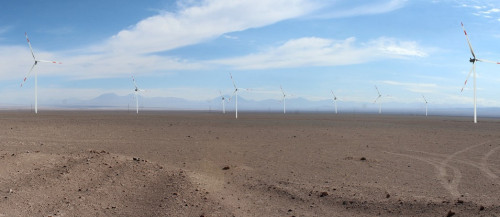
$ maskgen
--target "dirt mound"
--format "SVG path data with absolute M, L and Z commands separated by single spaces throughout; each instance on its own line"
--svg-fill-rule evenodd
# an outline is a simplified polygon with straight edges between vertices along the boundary
M 14 153 L 0 152 L 0 189 L 0 216 L 71 216 L 77 214 L 81 216 L 173 216 L 201 216 L 207 213 L 218 215 L 227 215 L 216 202 L 212 202 L 206 190 L 197 188 L 186 177 L 185 171 L 181 170 L 167 169 L 160 165 L 139 158 L 113 154 L 108 152 L 91 150 L 86 152 L 63 155 L 34 152 Z

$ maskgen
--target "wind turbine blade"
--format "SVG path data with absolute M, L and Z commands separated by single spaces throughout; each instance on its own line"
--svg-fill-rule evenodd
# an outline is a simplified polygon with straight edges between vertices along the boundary
M 375 87 L 378 93 L 379 97 L 382 95 L 380 93 L 377 86 L 375 84 Z
M 237 88 L 234 81 L 231 73 L 229 73 L 230 75 L 230 77 L 232 81 L 233 85 L 236 91 L 237 89 Z
M 32 66 L 31 68 L 24 78 L 21 84 L 21 88 L 26 81 L 29 76 L 33 70 L 34 66 L 35 68 L 36 63 L 36 61 Z
M 37 60 L 37 62 L 43 62 L 50 63 L 59 64 L 63 64 L 60 62 L 55 61 L 43 60 Z
M 284 99 L 286 97 L 286 95 L 281 85 L 280 84 L 280 88 L 282 92 L 283 96 Z
M 476 59 L 477 61 L 490 63 L 499 64 L 500 64 L 500 62 L 493 61 L 489 60 L 480 59 Z
M 337 100 L 337 98 L 332 89 L 331 91 L 332 95 L 334 96 L 334 100 Z
M 462 27 L 467 40 L 471 53 L 474 59 L 476 59 L 476 57 L 472 47 L 466 31 L 462 22 L 461 21 L 461 25 Z
M 132 80 L 136 89 L 138 89 L 135 79 L 135 78 L 132 74 Z
M 36 62 L 36 59 L 31 45 L 30 41 L 28 37 L 27 32 L 25 32 L 25 36 L 31 52 L 33 58 Z
M 380 95 L 375 99 L 374 103 L 375 103 L 382 97 Z
M 423 98 L 426 104 L 428 103 L 424 95 L 422 95 Z
M 473 63 L 473 66 L 470 71 L 467 77 L 461 90 L 462 93 L 464 89 L 468 81 L 468 80 L 470 77 L 473 71 L 475 63 Z

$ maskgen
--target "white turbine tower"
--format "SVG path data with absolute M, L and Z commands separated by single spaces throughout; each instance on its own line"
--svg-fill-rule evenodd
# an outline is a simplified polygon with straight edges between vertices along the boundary
M 34 60 L 34 63 L 29 71 L 24 78 L 22 83 L 21 84 L 21 88 L 33 70 L 34 68 L 38 63 L 39 62 L 43 62 L 50 63 L 61 64 L 61 62 L 52 61 L 42 60 L 37 59 L 34 54 L 31 44 L 26 32 L 25 31 L 25 36 L 31 52 L 32 56 Z M 37 113 L 37 73 L 35 70 L 35 113 Z
M 139 108 L 138 101 L 138 92 L 143 92 L 146 90 L 140 89 L 139 89 L 136 83 L 134 76 L 132 74 L 132 80 L 135 88 L 134 90 L 134 94 L 136 101 L 136 112 L 138 115 L 138 106 Z
M 233 83 L 233 85 L 235 89 L 233 93 L 233 97 L 234 96 L 236 97 L 235 102 L 235 116 L 237 120 L 238 116 L 238 92 L 239 90 L 234 81 L 231 73 L 229 73 L 230 75 L 230 77 Z
M 381 114 L 381 101 L 379 100 L 382 96 L 380 92 L 377 87 L 376 85 L 375 87 L 377 91 L 378 95 L 379 96 L 375 99 L 374 103 L 377 103 L 375 102 L 379 101 L 379 114 Z
M 221 99 L 222 107 L 222 111 L 224 115 L 225 113 L 225 103 L 226 99 L 223 95 L 221 91 L 219 91 Z
M 472 64 L 472 68 L 469 73 L 467 77 L 461 90 L 461 92 L 462 92 L 467 83 L 468 80 L 472 72 L 473 72 L 474 75 L 473 76 L 474 82 L 473 80 L 474 96 L 474 123 L 477 123 L 477 107 L 476 88 L 476 74 L 475 65 L 476 61 L 482 62 L 486 62 L 491 63 L 500 64 L 500 62 L 498 62 L 487 60 L 481 59 L 477 59 L 469 40 L 468 36 L 464 27 L 463 23 L 461 23 L 461 25 L 462 27 L 467 40 L 468 45 L 470 49 L 470 51 L 473 57 L 469 60 Z
M 282 93 L 283 97 L 282 95 L 283 107 L 283 113 L 286 114 L 286 95 L 281 85 L 280 84 L 280 88 L 282 92 Z
M 331 92 L 333 96 L 333 100 L 335 108 L 335 114 L 338 114 L 337 107 L 337 101 L 338 99 L 334 93 L 332 89 Z
M 428 102 L 423 94 L 422 96 L 425 102 L 425 114 L 427 117 L 428 113 Z

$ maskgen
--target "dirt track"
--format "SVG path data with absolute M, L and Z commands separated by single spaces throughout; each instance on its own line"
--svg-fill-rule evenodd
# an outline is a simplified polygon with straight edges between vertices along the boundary
M 204 113 L 171 113 L 146 112 L 138 115 L 121 112 L 42 112 L 36 115 L 25 112 L 4 112 L 0 116 L 0 216 L 330 216 L 468 216 L 500 216 L 500 120 L 479 119 L 479 124 L 473 124 L 470 118 L 405 116 L 307 114 L 240 114 L 237 121 L 232 114 Z

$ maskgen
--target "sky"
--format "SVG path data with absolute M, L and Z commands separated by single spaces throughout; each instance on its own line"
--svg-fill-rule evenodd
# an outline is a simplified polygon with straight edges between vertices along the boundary
M 133 92 L 132 74 L 141 90 L 145 88 L 144 97 L 177 97 L 189 100 L 209 100 L 219 96 L 219 91 L 228 96 L 232 95 L 234 88 L 228 73 L 232 73 L 236 86 L 250 90 L 239 92 L 239 96 L 252 100 L 281 99 L 281 85 L 289 98 L 303 98 L 311 101 L 332 99 L 332 90 L 341 102 L 372 103 L 378 96 L 375 86 L 381 91 L 383 102 L 400 103 L 424 103 L 423 94 L 430 105 L 457 107 L 473 107 L 473 80 L 472 75 L 463 92 L 460 91 L 472 66 L 469 60 L 471 54 L 461 25 L 462 21 L 478 59 L 500 61 L 500 2 L 492 0 L 372 0 L 273 0 L 177 0 L 103 0 L 70 1 L 64 0 L 10 0 L 0 2 L 0 105 L 30 105 L 34 103 L 34 74 L 38 73 L 38 97 L 40 101 L 74 99 L 89 100 L 107 92 L 125 96 Z M 476 65 L 478 107 L 500 107 L 500 66 L 479 61 Z M 20 87 L 34 61 L 25 37 L 25 31 L 29 36 L 36 59 L 59 61 L 63 64 L 38 63 L 24 85 Z

